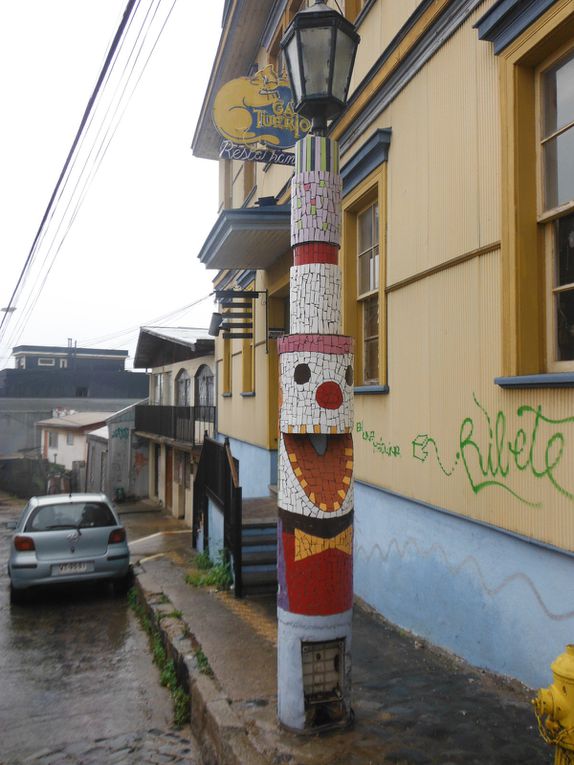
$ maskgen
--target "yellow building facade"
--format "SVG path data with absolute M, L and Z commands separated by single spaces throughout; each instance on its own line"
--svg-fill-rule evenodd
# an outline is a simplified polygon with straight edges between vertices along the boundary
M 394 622 L 482 666 L 516 677 L 533 686 L 547 683 L 549 662 L 573 639 L 574 612 L 574 358 L 574 1 L 540 0 L 536 5 L 520 0 L 357 0 L 339 4 L 361 36 L 347 110 L 329 129 L 341 147 L 343 202 L 341 262 L 343 274 L 343 332 L 356 338 L 355 397 L 355 593 Z M 274 337 L 289 329 L 289 167 L 219 158 L 221 140 L 211 122 L 214 95 L 225 82 L 282 62 L 279 40 L 301 2 L 233 0 L 226 3 L 222 37 L 193 144 L 194 154 L 220 161 L 220 215 L 199 256 L 214 273 L 215 289 L 253 290 L 253 338 L 219 339 L 216 344 L 218 429 L 230 438 L 245 496 L 262 496 L 276 480 L 277 416 L 277 359 Z

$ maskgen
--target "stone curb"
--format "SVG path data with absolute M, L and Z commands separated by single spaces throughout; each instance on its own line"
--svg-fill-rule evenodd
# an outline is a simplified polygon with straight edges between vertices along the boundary
M 198 650 L 206 654 L 186 623 L 182 619 L 166 616 L 175 609 L 163 592 L 154 592 L 146 588 L 146 572 L 136 572 L 134 584 L 138 600 L 159 632 L 167 654 L 173 660 L 179 682 L 190 698 L 190 726 L 200 746 L 202 765 L 269 765 L 268 760 L 254 747 L 245 731 L 244 725 L 215 677 L 200 670 L 197 657 Z

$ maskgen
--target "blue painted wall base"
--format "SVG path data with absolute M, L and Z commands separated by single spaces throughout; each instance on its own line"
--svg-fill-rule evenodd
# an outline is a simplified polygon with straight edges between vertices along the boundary
M 356 482 L 355 487 L 355 592 L 390 621 L 462 657 L 474 665 L 516 678 L 533 688 L 547 685 L 551 680 L 550 664 L 574 639 L 574 558 L 498 531 Z

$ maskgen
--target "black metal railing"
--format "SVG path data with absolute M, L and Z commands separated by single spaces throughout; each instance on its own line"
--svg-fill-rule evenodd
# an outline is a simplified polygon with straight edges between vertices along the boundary
M 205 432 L 212 437 L 215 432 L 215 406 L 186 406 L 140 405 L 135 406 L 135 430 L 192 444 L 202 444 Z
M 239 463 L 231 454 L 228 438 L 222 444 L 205 435 L 194 483 L 193 514 L 193 546 L 196 547 L 198 535 L 202 531 L 204 548 L 209 552 L 208 542 L 209 538 L 208 509 L 209 500 L 213 501 L 222 513 L 224 522 L 224 552 L 229 556 L 233 571 L 234 593 L 237 598 L 242 596 L 241 556 L 242 514 L 242 490 L 239 484 L 238 471 Z

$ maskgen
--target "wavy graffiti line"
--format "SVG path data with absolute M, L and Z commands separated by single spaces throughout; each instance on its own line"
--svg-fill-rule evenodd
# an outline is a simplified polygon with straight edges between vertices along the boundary
M 377 551 L 383 563 L 387 562 L 393 548 L 395 549 L 401 559 L 404 559 L 408 547 L 414 547 L 418 555 L 424 557 L 431 557 L 436 551 L 442 556 L 446 567 L 451 574 L 458 575 L 463 568 L 468 565 L 474 566 L 482 589 L 488 595 L 493 598 L 514 581 L 522 581 L 526 583 L 543 611 L 549 619 L 556 621 L 564 621 L 574 618 L 574 610 L 559 614 L 549 610 L 535 584 L 527 575 L 521 572 L 517 572 L 504 578 L 500 584 L 493 588 L 488 585 L 484 576 L 480 565 L 474 556 L 470 555 L 464 558 L 462 562 L 456 565 L 451 563 L 442 545 L 435 543 L 425 550 L 420 547 L 416 539 L 409 537 L 406 541 L 402 550 L 397 538 L 393 538 L 390 542 L 385 553 L 377 543 L 368 552 L 362 545 L 355 549 L 358 557 L 362 554 L 368 563 Z

